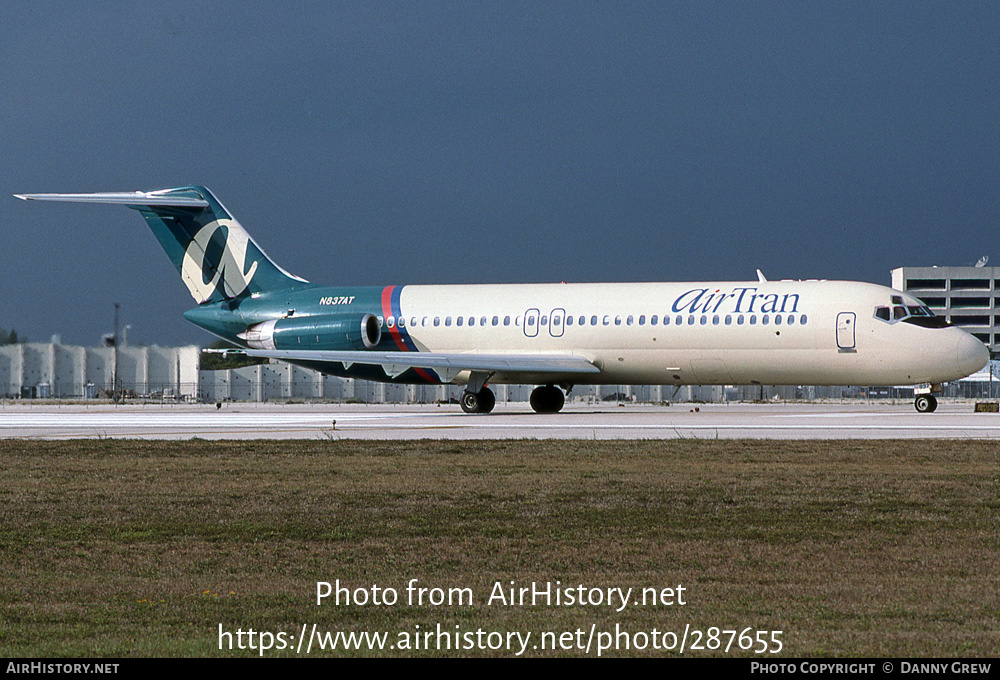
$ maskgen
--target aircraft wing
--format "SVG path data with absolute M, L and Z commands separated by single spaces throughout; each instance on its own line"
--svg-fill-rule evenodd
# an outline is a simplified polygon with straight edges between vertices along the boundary
M 575 374 L 598 374 L 601 369 L 583 356 L 560 354 L 506 354 L 361 351 L 307 350 L 264 350 L 246 349 L 238 351 L 247 355 L 289 361 L 338 362 L 348 366 L 354 364 L 381 365 L 390 377 L 394 377 L 411 368 L 433 369 L 453 376 L 464 370 L 490 373 Z

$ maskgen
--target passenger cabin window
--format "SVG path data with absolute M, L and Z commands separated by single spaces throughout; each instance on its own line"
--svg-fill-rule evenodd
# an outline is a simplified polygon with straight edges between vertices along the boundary
M 456 320 L 456 325 L 459 327 L 463 326 L 464 318 L 459 316 Z M 446 325 L 448 325 L 448 321 L 446 321 Z
M 658 315 L 653 315 L 650 321 L 651 325 L 657 325 L 658 321 Z M 668 320 L 665 316 L 665 324 Z
M 503 325 L 505 326 L 509 326 L 510 324 L 510 316 L 505 316 L 504 319 Z
M 434 317 L 433 324 L 436 327 L 440 325 L 440 317 Z
M 494 316 L 492 320 L 492 325 L 494 326 L 498 326 L 499 322 L 499 318 L 498 316 Z
M 445 325 L 446 327 L 450 327 L 452 323 L 452 317 L 448 315 L 445 319 Z
M 598 318 L 596 315 L 591 317 L 591 324 L 592 326 L 596 326 L 598 322 Z

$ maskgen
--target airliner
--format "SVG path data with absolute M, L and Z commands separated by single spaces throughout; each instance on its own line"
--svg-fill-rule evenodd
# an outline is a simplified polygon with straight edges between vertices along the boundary
M 289 273 L 273 262 L 208 189 L 199 185 L 153 191 L 75 194 L 20 194 L 19 199 L 114 204 L 136 209 L 147 222 L 197 304 L 184 318 L 249 355 L 279 360 L 338 376 L 394 383 L 465 384 L 460 403 L 466 413 L 490 413 L 496 402 L 490 384 L 535 384 L 529 404 L 538 413 L 560 412 L 566 395 L 575 385 L 603 384 L 856 385 L 915 385 L 916 411 L 933 412 L 943 383 L 977 372 L 990 358 L 985 344 L 937 316 L 920 301 L 898 290 L 870 283 L 826 280 L 769 281 L 758 271 L 757 281 L 632 283 L 572 283 L 472 285 L 321 286 Z

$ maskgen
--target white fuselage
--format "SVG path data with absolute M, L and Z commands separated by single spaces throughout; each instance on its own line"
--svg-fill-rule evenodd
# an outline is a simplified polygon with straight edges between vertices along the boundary
M 490 382 L 548 382 L 634 384 L 733 384 L 900 385 L 943 382 L 960 378 L 981 369 L 989 355 L 983 343 L 956 327 L 934 328 L 875 318 L 877 306 L 892 306 L 891 296 L 902 296 L 905 305 L 923 304 L 899 291 L 869 283 L 837 281 L 777 281 L 767 282 L 542 284 L 403 286 L 399 306 L 405 331 L 420 351 L 461 353 L 478 352 L 573 354 L 586 357 L 602 370 L 593 376 L 538 376 L 498 373 Z M 382 328 L 389 330 L 400 321 L 385 317 Z M 468 372 L 452 377 L 455 382 L 465 382 Z
M 273 263 L 206 187 L 192 185 L 156 191 L 83 194 L 22 194 L 21 199 L 116 204 L 140 210 L 200 306 L 185 313 L 192 322 L 232 342 L 243 343 L 258 355 L 295 362 L 331 373 L 377 380 L 470 383 L 467 411 L 490 412 L 492 397 L 475 398 L 486 382 L 542 383 L 533 403 L 541 413 L 559 411 L 563 399 L 548 387 L 581 383 L 642 384 L 855 384 L 872 385 L 937 384 L 969 375 L 986 365 L 990 353 L 978 339 L 938 318 L 919 301 L 891 288 L 860 282 L 820 281 L 550 284 L 356 287 L 347 292 L 313 286 Z M 918 410 L 933 410 L 935 403 L 917 401 Z

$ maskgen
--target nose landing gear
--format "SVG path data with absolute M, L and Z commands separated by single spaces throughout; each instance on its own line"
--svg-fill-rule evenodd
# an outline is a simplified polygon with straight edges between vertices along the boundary
M 927 413 L 934 412 L 937 407 L 937 400 L 932 394 L 920 394 L 915 397 L 914 405 L 916 410 L 921 413 Z

